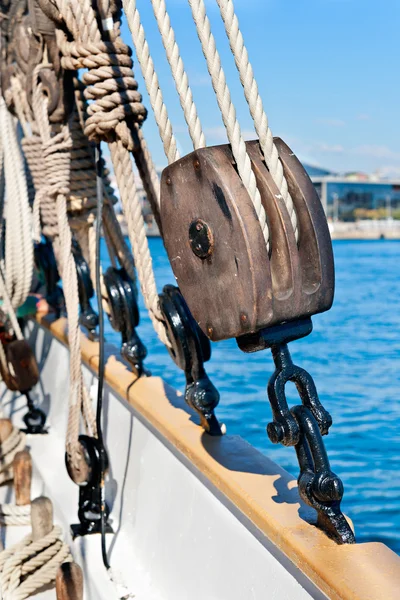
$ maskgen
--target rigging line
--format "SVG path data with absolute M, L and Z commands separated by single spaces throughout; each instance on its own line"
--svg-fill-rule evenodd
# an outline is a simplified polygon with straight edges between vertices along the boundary
M 239 175 L 250 197 L 257 215 L 268 251 L 270 244 L 269 228 L 260 193 L 257 187 L 256 179 L 251 167 L 251 163 L 241 131 L 234 106 L 219 55 L 206 11 L 204 0 L 188 0 L 191 8 L 192 14 L 205 58 L 218 104 L 231 146 Z
M 96 411 L 96 422 L 97 436 L 100 449 L 100 459 L 101 481 L 100 485 L 101 499 L 100 507 L 101 529 L 101 547 L 103 564 L 108 571 L 111 568 L 107 558 L 106 539 L 105 489 L 104 481 L 106 466 L 106 459 L 102 429 L 102 412 L 103 402 L 105 357 L 104 319 L 104 315 L 102 303 L 101 280 L 101 266 L 100 253 L 101 231 L 102 215 L 104 198 L 103 191 L 102 163 L 101 158 L 100 143 L 96 143 L 95 152 L 97 193 L 96 243 L 96 293 L 98 304 L 99 328 L 99 354 L 98 377 L 97 402 Z
M 233 0 L 217 0 L 226 32 L 239 74 L 245 95 L 259 140 L 260 146 L 267 166 L 279 190 L 286 205 L 297 241 L 299 236 L 297 216 L 289 190 L 288 185 L 273 137 L 259 92 L 257 83 L 240 28 L 239 23 L 234 7 Z
M 172 127 L 164 101 L 158 78 L 149 49 L 144 30 L 137 7 L 136 0 L 123 0 L 123 4 L 136 53 L 149 96 L 161 139 L 163 143 L 164 151 L 169 163 L 172 163 L 179 159 L 180 157 Z

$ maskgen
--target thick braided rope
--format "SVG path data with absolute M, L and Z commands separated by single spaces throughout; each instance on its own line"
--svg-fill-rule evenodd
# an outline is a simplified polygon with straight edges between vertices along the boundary
M 261 201 L 260 193 L 257 187 L 255 176 L 251 167 L 251 163 L 236 115 L 236 111 L 234 107 L 216 46 L 214 37 L 211 32 L 210 23 L 206 13 L 204 0 L 189 0 L 193 17 L 211 78 L 213 86 L 231 147 L 238 171 L 244 185 L 248 192 L 253 204 L 261 227 L 267 248 L 269 247 L 269 230 L 265 211 Z
M 2 97 L 0 97 L 0 130 L 4 146 L 8 149 L 4 154 L 4 170 L 6 190 L 5 217 L 7 225 L 5 239 L 5 279 L 12 306 L 16 308 L 24 303 L 29 293 L 33 272 L 33 253 L 31 212 L 29 204 L 28 190 L 23 159 L 17 135 L 15 119 L 9 112 Z
M 245 96 L 248 103 L 265 161 L 273 179 L 277 186 L 287 207 L 296 237 L 298 240 L 298 233 L 297 218 L 292 199 L 288 189 L 288 185 L 278 153 L 277 149 L 274 143 L 272 133 L 268 125 L 268 121 L 251 64 L 249 60 L 248 53 L 239 27 L 239 23 L 232 0 L 217 0 L 235 61 L 244 90 Z
M 30 504 L 22 506 L 11 504 L 0 504 L 0 525 L 10 525 L 17 526 L 30 525 L 31 521 L 31 506 Z
M 194 102 L 192 93 L 176 39 L 174 30 L 171 24 L 169 15 L 166 8 L 165 0 L 151 0 L 154 12 L 162 39 L 168 61 L 169 62 L 186 121 L 188 126 L 188 130 L 192 140 L 194 148 L 196 149 L 206 146 L 205 138 L 198 115 L 196 106 Z
M 26 438 L 25 434 L 14 427 L 11 433 L 0 445 L 0 484 L 10 480 L 13 476 L 13 461 L 16 454 L 25 448 Z
M 167 109 L 164 102 L 163 97 L 158 78 L 150 52 L 135 0 L 123 0 L 124 7 L 128 24 L 132 35 L 132 39 L 149 96 L 151 104 L 164 148 L 169 164 L 179 159 L 179 152 L 177 148 L 176 141 L 168 115 Z
M 103 138 L 109 141 L 110 151 L 123 206 L 128 225 L 129 233 L 145 304 L 154 327 L 162 342 L 170 346 L 160 308 L 150 252 L 148 245 L 140 203 L 133 174 L 130 153 L 130 141 L 115 128 L 115 141 L 111 141 L 105 134 Z M 132 63 L 126 46 L 118 38 L 111 43 L 102 42 L 95 15 L 90 0 L 81 0 L 68 3 L 63 0 L 53 0 L 56 4 L 69 29 L 75 38 L 73 42 L 68 42 L 65 37 L 58 36 L 61 50 L 65 55 L 62 61 L 66 68 L 88 67 L 89 71 L 83 75 L 83 83 L 91 85 L 89 93 L 84 95 L 88 98 L 97 97 L 93 89 L 95 85 L 89 75 L 97 64 L 100 54 L 104 63 L 107 60 L 120 61 L 125 54 L 129 60 L 129 69 Z M 95 132 L 89 127 L 87 121 L 84 132 L 92 139 L 97 139 L 97 134 L 101 135 L 101 131 Z M 113 85 L 121 86 L 121 94 L 124 95 L 123 84 L 126 79 L 125 75 Z M 114 48 L 122 48 L 122 54 L 117 56 Z M 135 116 L 140 118 L 144 114 L 139 111 Z M 97 101 L 89 106 L 92 110 Z M 142 119 L 136 118 L 136 124 Z M 114 71 L 108 76 L 116 75 Z M 107 55 L 108 50 L 113 53 Z M 103 92 L 104 88 L 98 87 Z M 108 118 L 106 113 L 103 118 Z M 133 116 L 132 112 L 127 116 Z
M 3 600 L 24 600 L 45 585 L 54 581 L 58 567 L 64 562 L 72 560 L 70 554 L 69 548 L 62 540 L 62 531 L 60 527 L 54 526 L 51 532 L 40 540 L 33 542 L 31 535 L 26 536 L 20 543 L 0 553 L 0 576 L 1 596 Z
M 48 119 L 47 108 L 47 103 L 43 94 L 42 84 L 38 83 L 34 88 L 33 95 L 33 104 L 35 117 L 40 133 L 42 141 L 42 148 L 47 184 L 39 190 L 42 195 L 53 199 L 56 209 L 58 233 L 58 260 L 62 279 L 68 318 L 68 334 L 70 357 L 70 375 L 69 410 L 66 443 L 66 451 L 72 465 L 78 464 L 81 454 L 81 448 L 78 440 L 80 429 L 80 419 L 81 411 L 91 410 L 87 403 L 88 394 L 85 394 L 85 387 L 82 371 L 80 345 L 79 304 L 78 283 L 75 262 L 72 252 L 72 236 L 67 214 L 67 196 L 69 192 L 70 164 L 70 151 L 72 143 L 69 126 L 64 124 L 58 133 L 53 136 Z M 85 420 L 89 421 L 90 429 L 96 431 L 94 411 L 92 407 L 91 415 L 87 414 Z

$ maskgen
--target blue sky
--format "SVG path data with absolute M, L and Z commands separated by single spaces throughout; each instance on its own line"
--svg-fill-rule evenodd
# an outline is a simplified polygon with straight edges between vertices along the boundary
M 302 160 L 341 172 L 358 170 L 400 176 L 400 0 L 266 0 L 235 0 L 236 10 L 273 133 L 282 137 Z M 208 145 L 223 143 L 226 138 L 187 0 L 166 0 L 206 136 Z M 137 0 L 153 58 L 157 68 L 165 100 L 182 155 L 189 152 L 192 148 L 153 14 L 150 0 Z M 254 138 L 251 120 L 220 17 L 216 0 L 207 0 L 208 12 L 244 135 L 248 139 Z M 157 166 L 164 166 L 166 162 L 153 117 L 149 109 L 149 117 L 143 127 Z M 147 107 L 150 108 L 139 66 L 135 61 L 135 73 Z M 131 45 L 130 31 L 124 21 L 123 38 Z

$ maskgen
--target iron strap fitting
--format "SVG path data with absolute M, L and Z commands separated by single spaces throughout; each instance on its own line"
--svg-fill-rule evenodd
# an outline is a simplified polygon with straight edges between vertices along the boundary
M 281 443 L 287 446 L 295 446 L 300 472 L 298 479 L 299 493 L 304 502 L 318 512 L 317 524 L 338 543 L 355 543 L 354 534 L 342 512 L 340 505 L 344 490 L 342 480 L 332 472 L 322 436 L 328 434 L 333 419 L 320 402 L 314 381 L 307 371 L 293 363 L 287 343 L 295 336 L 286 323 L 285 332 L 280 341 L 276 334 L 270 337 L 272 354 L 276 369 L 268 382 L 268 395 L 273 415 L 273 421 L 266 426 L 269 438 L 274 444 Z M 285 393 L 285 386 L 289 380 L 296 385 L 302 404 L 289 409 Z M 299 323 L 294 323 L 294 331 L 299 328 Z
M 161 309 L 165 319 L 169 339 L 172 345 L 169 352 L 177 366 L 184 371 L 186 379 L 185 402 L 199 414 L 202 427 L 211 435 L 218 436 L 224 434 L 224 426 L 217 421 L 214 411 L 219 402 L 219 393 L 209 378 L 203 364 L 211 358 L 211 347 L 209 341 L 193 318 L 179 289 L 172 285 L 168 285 L 163 288 L 163 293 L 159 296 Z

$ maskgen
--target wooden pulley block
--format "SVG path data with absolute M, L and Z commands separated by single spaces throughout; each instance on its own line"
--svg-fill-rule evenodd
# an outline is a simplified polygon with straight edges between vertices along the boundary
M 5 368 L 0 360 L 0 373 L 8 389 L 25 393 L 32 389 L 36 385 L 39 380 L 39 369 L 33 352 L 26 340 L 15 340 L 5 344 L 4 349 L 7 362 L 7 368 Z
M 263 160 L 258 140 L 246 144 L 267 218 L 270 232 L 270 249 L 268 250 L 253 204 L 237 172 L 230 147 L 226 145 L 199 149 L 170 165 L 163 171 L 161 185 L 161 219 L 165 245 L 178 285 L 196 321 L 207 336 L 214 341 L 234 337 L 239 338 L 282 323 L 300 320 L 329 309 L 332 305 L 334 290 L 334 270 L 331 240 L 323 208 L 313 185 L 300 162 L 281 139 L 274 138 L 279 154 L 297 215 L 299 234 L 297 242 L 288 210 Z

